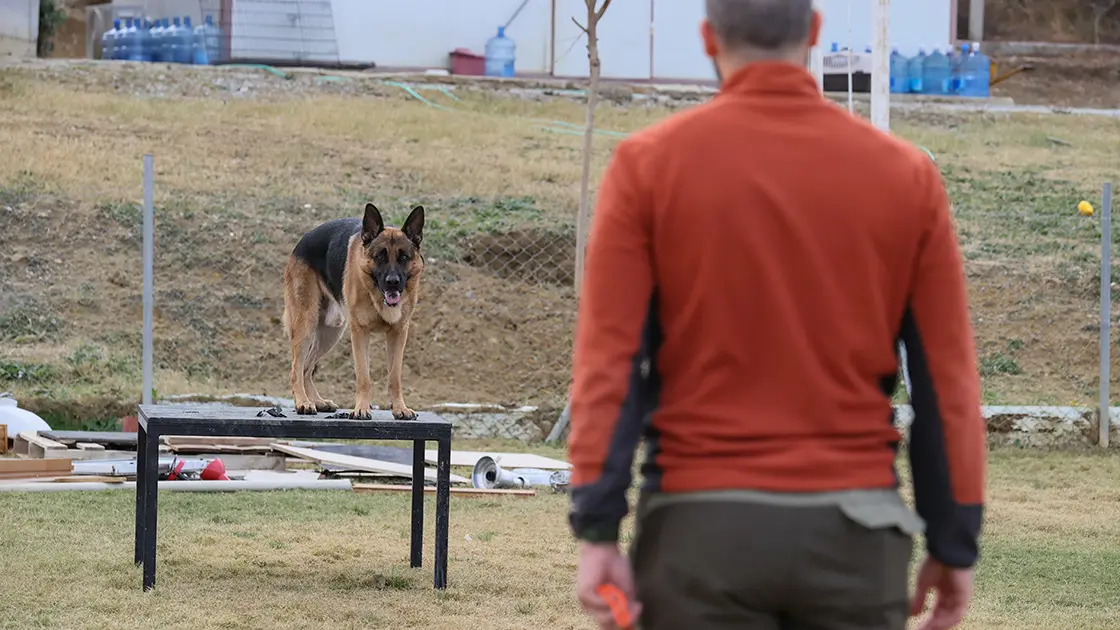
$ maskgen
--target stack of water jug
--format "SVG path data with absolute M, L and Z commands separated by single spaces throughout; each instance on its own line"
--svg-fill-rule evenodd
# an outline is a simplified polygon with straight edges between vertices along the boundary
M 192 28 L 190 16 L 158 19 L 125 18 L 124 23 L 119 19 L 114 20 L 113 27 L 102 36 L 101 58 L 106 59 L 207 65 L 222 61 L 221 30 L 213 22 L 212 16 L 206 15 L 203 23 Z
M 899 53 L 897 47 L 892 53 L 890 59 L 890 92 L 895 93 L 905 93 L 987 98 L 990 92 L 991 60 L 979 50 L 979 42 L 971 44 L 962 44 L 960 50 L 950 49 L 945 53 L 935 49 L 928 55 L 920 48 L 918 54 L 909 58 Z

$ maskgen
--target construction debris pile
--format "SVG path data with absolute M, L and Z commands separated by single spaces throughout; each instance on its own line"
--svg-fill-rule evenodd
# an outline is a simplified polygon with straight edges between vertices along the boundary
M 409 492 L 413 473 L 411 449 L 375 445 L 276 440 L 256 437 L 192 437 L 168 435 L 160 437 L 158 465 L 159 489 L 177 491 L 217 491 L 303 489 L 346 490 L 366 492 Z M 135 489 L 137 469 L 137 432 L 22 430 L 10 436 L 5 425 L 0 424 L 0 491 L 27 491 Z M 554 493 L 568 490 L 570 463 L 533 454 L 451 451 L 451 468 L 471 469 L 471 477 L 451 473 L 452 495 L 496 495 L 535 496 L 535 487 L 549 487 Z M 436 468 L 425 467 L 425 491 L 435 492 Z M 426 450 L 423 457 L 429 466 L 437 461 L 436 450 Z

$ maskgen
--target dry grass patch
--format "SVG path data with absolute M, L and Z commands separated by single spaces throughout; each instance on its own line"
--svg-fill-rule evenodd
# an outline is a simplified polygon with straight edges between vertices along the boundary
M 416 202 L 428 207 L 426 245 L 430 264 L 405 363 L 405 394 L 414 407 L 448 401 L 562 406 L 566 395 L 575 304 L 572 286 L 582 104 L 571 98 L 460 87 L 454 95 L 421 88 L 430 107 L 398 88 L 368 79 L 334 82 L 304 74 L 285 79 L 257 70 L 59 63 L 40 70 L 0 70 L 0 133 L 6 139 L 0 162 L 0 334 L 7 346 L 0 387 L 13 390 L 33 410 L 68 404 L 81 419 L 83 400 L 111 396 L 128 405 L 139 398 L 135 369 L 84 381 L 68 377 L 64 359 L 86 346 L 121 367 L 139 364 L 141 154 L 156 153 L 156 382 L 159 393 L 263 393 L 287 396 L 287 350 L 280 327 L 282 264 L 301 233 L 322 220 L 355 214 L 371 199 L 395 222 Z M 937 157 L 953 198 L 966 254 L 987 400 L 1002 403 L 1083 403 L 1096 398 L 1097 219 L 1079 218 L 1073 209 L 1080 198 L 1094 200 L 1120 140 L 1120 121 L 1067 116 L 897 114 L 894 131 L 930 149 Z M 669 114 L 681 105 L 606 103 L 596 116 L 604 132 L 597 137 L 593 172 L 598 179 L 619 133 L 633 131 Z M 321 367 L 326 396 L 340 401 L 351 397 L 352 368 L 346 339 Z
M 0 599 L 0 628 L 68 628 L 211 627 L 284 629 L 309 627 L 370 628 L 455 627 L 579 629 L 591 628 L 574 600 L 575 548 L 566 525 L 567 497 L 544 492 L 532 499 L 452 498 L 449 589 L 439 594 L 430 589 L 434 500 L 429 496 L 424 568 L 408 569 L 408 495 L 297 491 L 221 495 L 174 493 L 161 494 L 158 583 L 154 593 L 140 593 L 140 570 L 132 566 L 133 498 L 127 491 L 99 493 L 0 494 L 0 552 L 6 560 L 0 588 L 13 596 Z M 964 630 L 1085 630 L 1109 628 L 1120 611 L 1120 578 L 1114 570 L 1120 560 L 1120 460 L 1095 453 L 1045 453 L 1003 450 L 991 454 L 990 500 L 974 607 Z M 518 448 L 502 441 L 464 442 L 456 448 Z M 555 455 L 557 450 L 537 445 L 533 451 Z

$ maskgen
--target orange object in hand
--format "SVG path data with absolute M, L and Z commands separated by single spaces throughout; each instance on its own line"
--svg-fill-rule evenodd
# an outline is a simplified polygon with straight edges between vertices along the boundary
M 596 592 L 607 603 L 611 610 L 616 624 L 621 630 L 633 630 L 633 621 L 627 599 L 623 592 L 616 586 L 612 584 L 602 584 L 597 587 Z

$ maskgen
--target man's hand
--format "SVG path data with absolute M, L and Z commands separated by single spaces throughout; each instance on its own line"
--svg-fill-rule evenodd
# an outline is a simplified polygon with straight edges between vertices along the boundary
M 637 619 L 640 612 L 640 605 L 637 601 L 632 571 L 629 563 L 615 543 L 591 543 L 580 541 L 577 581 L 578 597 L 584 609 L 595 621 L 601 630 L 618 630 L 608 604 L 595 592 L 598 586 L 605 583 L 616 585 L 625 595 L 630 604 L 632 617 Z
M 936 591 L 936 597 L 931 614 L 916 630 L 949 630 L 961 622 L 970 603 L 973 591 L 973 569 L 948 567 L 927 556 L 919 571 L 916 587 L 910 606 L 910 616 L 918 616 L 924 611 L 928 593 L 931 589 Z

